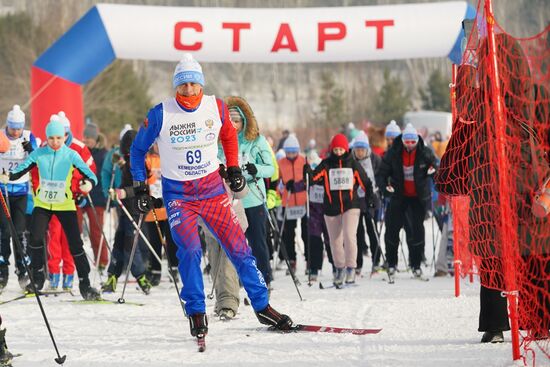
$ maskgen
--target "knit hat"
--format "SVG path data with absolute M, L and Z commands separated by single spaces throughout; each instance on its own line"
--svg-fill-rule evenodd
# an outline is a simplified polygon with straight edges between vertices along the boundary
M 387 137 L 395 138 L 396 137 L 401 134 L 401 131 L 395 120 L 391 120 L 389 124 L 386 126 L 385 135 Z
M 57 115 L 59 116 L 59 120 L 62 124 L 64 126 L 65 132 L 66 133 L 68 133 L 70 130 L 71 125 L 70 121 L 66 116 L 65 112 L 63 111 L 59 111 Z
M 331 151 L 335 149 L 336 148 L 342 148 L 348 151 L 349 149 L 348 141 L 345 135 L 343 134 L 338 134 L 333 137 L 333 138 L 330 144 L 330 149 Z
M 370 149 L 370 146 L 368 137 L 365 133 L 364 131 L 360 131 L 358 135 L 356 136 L 352 145 L 352 148 L 361 148 Z
M 197 83 L 204 87 L 205 83 L 204 77 L 201 66 L 193 57 L 190 53 L 186 53 L 181 61 L 177 65 L 174 72 L 173 79 L 173 89 L 180 85 L 189 82 L 193 83 Z
M 8 127 L 14 129 L 23 129 L 25 124 L 25 115 L 23 111 L 21 109 L 19 105 L 14 105 L 11 111 L 8 112 L 6 122 Z
M 402 138 L 403 141 L 407 140 L 411 140 L 418 141 L 419 139 L 418 133 L 416 129 L 409 123 L 409 125 L 408 123 L 403 131 Z
M 279 149 L 275 154 L 275 157 L 277 161 L 285 157 L 285 151 L 283 149 Z
M 290 134 L 285 140 L 283 144 L 283 148 L 286 154 L 287 153 L 298 153 L 300 150 L 300 145 L 298 140 L 295 134 Z
M 132 129 L 132 126 L 129 124 L 125 124 L 119 135 L 119 140 L 122 140 L 122 138 L 126 132 Z
M 97 125 L 93 123 L 88 123 L 90 124 L 87 124 L 84 130 L 83 134 L 85 138 L 97 139 L 99 134 L 99 129 Z
M 48 138 L 54 136 L 59 136 L 64 137 L 65 135 L 65 128 L 62 122 L 60 121 L 59 116 L 54 114 L 55 115 L 51 115 L 50 120 L 46 127 L 46 135 Z

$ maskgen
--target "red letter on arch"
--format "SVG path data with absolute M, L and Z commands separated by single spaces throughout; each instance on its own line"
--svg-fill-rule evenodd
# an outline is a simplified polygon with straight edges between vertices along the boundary
M 243 29 L 250 29 L 251 27 L 250 23 L 222 23 L 222 28 L 225 29 L 232 29 L 233 31 L 233 40 L 232 51 L 234 51 L 238 52 L 240 49 L 240 30 Z
M 279 29 L 276 39 L 272 48 L 270 52 L 278 52 L 279 49 L 288 48 L 292 52 L 297 52 L 298 50 L 291 30 L 288 23 L 282 23 Z M 286 39 L 286 43 L 283 44 L 283 39 Z
M 394 26 L 394 21 L 392 20 L 375 20 L 371 21 L 366 21 L 365 23 L 366 27 L 376 27 L 376 34 L 377 38 L 376 43 L 376 49 L 383 49 L 384 45 L 384 27 L 389 26 Z
M 195 51 L 200 50 L 202 46 L 202 42 L 196 42 L 193 44 L 183 44 L 181 38 L 181 31 L 186 28 L 192 29 L 198 32 L 202 32 L 202 25 L 197 22 L 179 22 L 175 24 L 174 31 L 174 47 L 178 50 L 191 51 Z
M 318 51 L 325 51 L 325 42 L 329 40 L 340 40 L 346 37 L 346 27 L 344 23 L 338 22 L 326 22 L 324 23 L 318 23 Z M 327 33 L 327 29 L 336 29 L 336 32 Z

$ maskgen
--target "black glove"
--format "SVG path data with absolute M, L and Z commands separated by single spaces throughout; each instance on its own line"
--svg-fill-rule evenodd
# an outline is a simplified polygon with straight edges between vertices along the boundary
M 255 176 L 258 172 L 257 167 L 252 163 L 247 163 L 245 166 L 246 171 L 252 176 Z
M 227 180 L 229 184 L 230 190 L 234 192 L 239 192 L 243 190 L 246 184 L 244 177 L 242 174 L 241 169 L 238 167 L 233 166 L 227 168 Z
M 155 209 L 159 209 L 164 207 L 163 199 L 161 198 L 156 198 L 152 197 L 153 206 Z
M 30 154 L 34 150 L 30 141 L 25 140 L 21 143 L 24 150 L 26 152 Z
M 144 181 L 133 181 L 133 189 L 136 201 L 135 204 L 138 211 L 145 214 L 149 212 L 153 207 L 153 201 L 149 193 L 149 189 L 147 185 Z
M 303 176 L 305 181 L 306 176 L 309 176 L 311 181 L 311 176 L 313 176 L 313 171 L 311 167 L 308 163 L 306 163 L 303 168 Z
M 295 191 L 295 184 L 294 180 L 289 180 L 288 182 L 287 180 L 286 186 L 285 184 L 287 191 L 288 191 L 292 193 L 296 192 Z

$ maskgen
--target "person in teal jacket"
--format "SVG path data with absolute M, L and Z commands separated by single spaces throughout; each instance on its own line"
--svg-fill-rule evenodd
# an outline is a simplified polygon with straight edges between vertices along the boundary
M 103 195 L 108 199 L 109 197 L 109 190 L 120 186 L 122 176 L 120 166 L 123 162 L 120 152 L 120 148 L 116 146 L 109 150 L 104 158 L 104 162 L 101 171 L 101 183 Z M 111 207 L 114 203 L 111 203 Z
M 97 181 L 96 176 L 77 153 L 64 144 L 65 130 L 57 115 L 53 114 L 46 128 L 47 145 L 33 151 L 19 167 L 8 175 L 0 175 L 0 181 L 15 180 L 22 176 L 33 168 L 37 166 L 40 178 L 35 194 L 34 208 L 31 219 L 31 225 L 30 242 L 28 247 L 31 258 L 32 276 L 31 280 L 38 291 L 42 289 L 45 281 L 44 240 L 50 219 L 54 215 L 58 218 L 66 235 L 79 278 L 79 286 L 82 297 L 87 300 L 100 299 L 99 292 L 90 286 L 89 274 L 90 266 L 83 247 L 83 243 L 80 236 L 76 213 L 76 208 L 71 189 L 71 184 L 74 168 L 78 169 L 84 178 L 80 183 L 79 188 L 84 194 L 89 193 Z M 30 283 L 26 288 L 29 293 L 35 292 Z
M 242 97 L 230 96 L 225 99 L 231 119 L 238 133 L 239 155 L 239 163 L 241 167 L 249 189 L 249 193 L 242 200 L 249 225 L 245 233 L 248 243 L 257 262 L 257 266 L 264 278 L 268 287 L 272 279 L 271 268 L 269 260 L 270 256 L 266 238 L 267 215 L 266 204 L 266 190 L 264 179 L 272 177 L 275 172 L 272 157 L 271 148 L 264 136 L 259 133 L 257 122 L 250 106 Z

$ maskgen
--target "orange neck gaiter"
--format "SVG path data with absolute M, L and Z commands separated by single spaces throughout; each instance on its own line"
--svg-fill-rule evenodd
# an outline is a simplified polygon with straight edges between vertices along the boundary
M 203 95 L 202 89 L 198 96 L 185 96 L 181 95 L 178 93 L 176 93 L 176 98 L 177 102 L 185 108 L 188 109 L 196 109 L 199 105 L 202 99 Z

